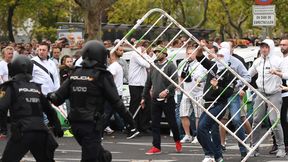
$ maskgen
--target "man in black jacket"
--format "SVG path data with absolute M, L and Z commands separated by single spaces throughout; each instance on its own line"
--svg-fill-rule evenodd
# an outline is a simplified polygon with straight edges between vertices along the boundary
M 175 91 L 175 86 L 167 79 L 157 70 L 155 68 L 151 68 L 146 81 L 144 89 L 142 94 L 142 98 L 141 103 L 143 109 L 145 101 L 151 90 L 151 97 L 152 101 L 151 106 L 151 114 L 152 124 L 151 124 L 153 140 L 152 144 L 153 144 L 152 148 L 146 152 L 147 155 L 160 154 L 161 152 L 161 144 L 160 127 L 160 123 L 162 112 L 164 112 L 166 118 L 173 133 L 173 137 L 175 144 L 176 152 L 182 152 L 182 145 L 180 141 L 179 131 L 177 126 L 175 114 L 175 107 L 176 107 L 174 99 Z M 173 62 L 169 62 L 166 58 L 168 54 L 166 49 L 158 45 L 154 50 L 157 57 L 157 61 L 155 64 L 159 69 L 163 69 L 163 71 L 166 75 L 171 76 L 172 80 L 177 83 L 177 74 L 173 73 L 176 71 L 176 67 Z
M 109 53 L 101 43 L 97 41 L 88 41 L 85 45 L 82 51 L 83 52 L 82 56 L 83 60 L 81 68 L 76 69 L 74 73 L 66 80 L 56 92 L 48 94 L 48 98 L 56 105 L 61 105 L 68 98 L 70 102 L 70 111 L 68 115 L 68 119 L 71 125 L 72 131 L 75 138 L 82 148 L 82 161 L 97 162 L 103 157 L 105 151 L 101 144 L 101 137 L 103 129 L 103 123 L 106 118 L 104 114 L 104 105 L 105 101 L 108 101 L 112 107 L 129 125 L 127 125 L 129 132 L 128 138 L 134 137 L 139 133 L 135 127 L 135 123 L 130 113 L 125 107 L 118 94 L 116 86 L 114 82 L 112 74 L 106 70 L 107 57 Z M 110 159 L 108 156 L 106 161 L 111 161 L 111 152 L 110 154 Z
M 11 80 L 1 85 L 0 102 L 0 111 L 4 111 L 9 108 L 11 119 L 11 137 L 7 143 L 2 157 L 2 161 L 5 162 L 20 161 L 25 154 L 30 151 L 38 162 L 52 162 L 54 157 L 54 152 L 58 145 L 57 143 L 49 132 L 47 127 L 44 123 L 43 116 L 43 111 L 47 115 L 50 125 L 53 126 L 55 135 L 59 137 L 63 136 L 63 132 L 60 125 L 57 115 L 54 109 L 50 107 L 48 101 L 41 92 L 41 88 L 39 84 L 31 82 L 33 65 L 30 59 L 24 56 L 18 56 L 11 62 L 11 71 L 14 76 Z
M 225 66 L 218 61 L 214 62 L 204 57 L 202 50 L 203 51 L 202 47 L 201 47 L 196 51 L 197 55 L 196 59 L 209 71 L 204 89 L 204 94 L 205 94 L 203 98 L 205 101 L 204 107 L 215 117 L 218 116 L 218 121 L 222 118 L 225 113 L 225 111 L 221 113 L 222 110 L 227 102 L 227 99 L 231 96 L 233 92 L 233 88 L 234 84 L 233 83 L 229 85 L 230 82 L 232 82 L 234 77 L 233 74 L 228 71 L 225 71 Z M 219 162 L 223 161 L 223 157 L 221 147 L 220 138 L 219 134 L 213 134 L 214 127 L 218 127 L 218 124 L 206 113 L 202 113 L 199 120 L 199 125 L 197 131 L 197 138 L 203 149 L 205 153 L 205 157 L 203 161 L 214 161 Z M 229 59 L 229 50 L 224 48 L 219 50 L 216 56 L 213 56 L 221 60 L 227 64 Z M 201 45 L 205 43 L 201 41 Z M 214 101 L 217 99 L 216 103 Z M 211 104 L 214 102 L 213 106 Z

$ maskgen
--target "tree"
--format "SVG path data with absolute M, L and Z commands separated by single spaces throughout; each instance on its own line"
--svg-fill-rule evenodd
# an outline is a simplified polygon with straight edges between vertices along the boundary
M 47 36 L 51 36 L 54 38 L 56 34 L 56 26 L 57 28 L 56 21 L 67 21 L 69 16 L 69 3 L 67 3 L 67 0 L 52 0 L 48 1 L 28 0 L 1 0 L 0 11 L 0 21 L 5 23 L 0 23 L 0 28 L 1 33 L 0 34 L 5 36 L 8 35 L 10 41 L 14 41 L 14 34 L 17 33 L 17 29 L 25 27 L 25 23 L 24 23 L 27 19 L 31 19 L 34 23 L 33 27 L 33 31 L 37 30 L 43 32 L 47 32 L 44 30 L 46 27 L 47 31 L 51 31 Z M 54 34 L 50 33 L 54 31 Z M 37 9 L 39 7 L 40 11 Z M 38 28 L 41 29 L 42 30 L 38 30 Z M 39 32 L 35 32 L 40 34 Z
M 95 39 L 95 38 L 100 40 L 101 36 L 100 34 L 101 28 L 101 17 L 103 13 L 104 12 L 105 12 L 107 8 L 111 6 L 114 2 L 114 0 L 104 0 L 106 1 L 100 0 L 75 0 L 75 4 L 76 2 L 80 7 L 84 13 L 84 20 L 86 33 L 88 36 L 87 40 Z
M 6 24 L 7 22 L 7 28 L 9 40 L 13 42 L 15 41 L 13 33 L 13 26 L 12 21 L 15 9 L 16 9 L 16 7 L 20 5 L 20 0 L 16 0 L 14 1 L 10 1 L 10 2 L 7 6 L 8 14 Z
M 167 0 L 133 0 L 135 1 L 127 0 L 119 0 L 111 6 L 110 10 L 109 8 L 108 15 L 109 23 L 114 23 L 135 24 L 136 20 L 140 19 L 143 15 L 151 9 L 156 8 L 161 8 L 175 19 L 182 25 L 186 27 L 192 27 L 198 24 L 198 28 L 205 24 L 206 19 L 200 25 L 201 18 L 199 12 L 202 13 L 205 9 L 201 7 L 203 5 L 205 8 L 205 3 L 209 0 L 204 0 L 204 2 L 197 0 Z M 143 24 L 149 24 L 154 23 L 155 19 L 157 19 L 160 15 L 151 15 Z M 165 19 L 158 25 L 166 25 Z
M 204 7 L 203 17 L 201 21 L 196 25 L 192 28 L 200 28 L 201 27 L 206 23 L 207 19 L 207 12 L 208 8 L 209 0 L 204 0 L 203 6 L 204 4 L 203 8 Z
M 288 32 L 288 15 L 286 11 L 288 10 L 287 1 L 288 0 L 274 0 L 273 3 L 274 4 L 276 5 L 276 12 L 277 22 L 275 23 L 279 24 L 280 28 L 282 32 Z
M 246 3 L 239 4 L 239 6 L 234 4 L 237 2 L 231 1 L 233 2 L 228 1 L 227 3 L 222 0 L 220 0 L 220 1 L 227 16 L 229 24 L 237 31 L 239 37 L 242 38 L 243 34 L 242 25 L 248 18 L 248 15 L 251 14 L 246 11 L 250 11 L 246 9 L 250 6 L 242 6 Z M 236 15 L 232 17 L 231 13 L 228 7 L 228 5 L 229 3 L 233 5 L 234 7 L 231 6 L 230 9 L 232 10 L 239 11 L 237 12 L 236 12 L 238 16 L 236 16 Z M 233 18 L 237 20 L 235 21 L 233 21 Z M 237 8 L 234 6 L 238 6 Z M 240 6 L 242 7 L 239 7 Z

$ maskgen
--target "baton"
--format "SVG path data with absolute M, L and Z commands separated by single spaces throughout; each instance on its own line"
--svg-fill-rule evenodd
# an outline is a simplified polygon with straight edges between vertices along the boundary
M 137 115 L 138 113 L 141 108 L 141 106 L 140 104 L 133 116 L 133 120 Z

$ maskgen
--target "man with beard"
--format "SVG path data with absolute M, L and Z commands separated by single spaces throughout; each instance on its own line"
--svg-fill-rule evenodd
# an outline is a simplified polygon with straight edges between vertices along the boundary
M 176 146 L 176 152 L 182 152 L 182 146 L 180 142 L 180 139 L 178 127 L 176 123 L 175 110 L 175 103 L 174 98 L 175 90 L 175 86 L 167 79 L 157 70 L 155 68 L 151 68 L 150 72 L 147 79 L 142 95 L 141 105 L 144 107 L 145 98 L 150 92 L 152 87 L 151 97 L 152 101 L 151 106 L 151 114 L 152 124 L 151 124 L 153 139 L 153 143 L 152 141 L 153 147 L 145 153 L 148 155 L 159 154 L 161 153 L 161 148 L 160 123 L 162 112 L 164 112 L 169 125 L 173 133 L 173 138 L 175 142 Z M 163 68 L 163 72 L 167 75 L 170 76 L 173 81 L 177 83 L 177 74 L 172 75 L 176 71 L 176 67 L 172 62 L 168 62 L 167 58 L 167 49 L 159 46 L 154 49 L 154 51 L 157 57 L 157 61 L 155 64 L 159 69 Z
M 283 101 L 281 109 L 281 118 L 280 116 L 281 121 L 281 125 L 283 129 L 284 136 L 284 140 L 286 155 L 288 152 L 288 117 L 287 119 L 288 99 L 287 84 L 288 84 L 287 80 L 282 80 L 283 83 L 282 88 L 283 88 L 282 95 L 282 101 Z M 284 61 L 287 65 L 288 61 L 288 37 L 283 37 L 280 42 L 280 44 L 281 52 L 283 53 Z

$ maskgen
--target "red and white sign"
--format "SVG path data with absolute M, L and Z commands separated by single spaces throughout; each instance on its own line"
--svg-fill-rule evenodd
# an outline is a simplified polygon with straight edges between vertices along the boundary
M 268 5 L 272 4 L 273 0 L 255 0 L 255 3 L 258 5 Z

